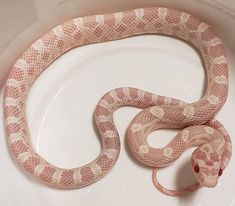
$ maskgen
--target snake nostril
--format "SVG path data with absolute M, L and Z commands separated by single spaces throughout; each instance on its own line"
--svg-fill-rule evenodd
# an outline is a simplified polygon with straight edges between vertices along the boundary
M 194 167 L 194 171 L 197 173 L 199 173 L 200 170 L 199 165 L 196 164 Z

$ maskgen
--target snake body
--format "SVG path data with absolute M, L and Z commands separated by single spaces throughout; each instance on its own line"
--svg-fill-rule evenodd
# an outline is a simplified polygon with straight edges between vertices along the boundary
M 202 22 L 190 14 L 172 9 L 160 7 L 153 8 L 142 8 L 123 12 L 75 18 L 55 27 L 31 45 L 16 62 L 10 72 L 5 88 L 4 106 L 7 137 L 10 149 L 17 162 L 21 165 L 23 169 L 44 183 L 52 187 L 64 189 L 79 188 L 92 184 L 106 175 L 114 165 L 118 158 L 120 150 L 120 142 L 117 129 L 113 121 L 113 113 L 120 107 L 128 105 L 144 109 L 132 120 L 127 132 L 127 140 L 130 150 L 136 158 L 144 164 L 154 168 L 164 167 L 174 162 L 187 148 L 199 146 L 192 155 L 192 166 L 199 183 L 203 186 L 212 187 L 216 185 L 218 177 L 226 167 L 231 157 L 231 145 L 230 138 L 225 128 L 214 117 L 224 104 L 228 93 L 228 81 L 227 60 L 222 42 L 206 23 Z M 95 160 L 81 167 L 69 169 L 59 168 L 49 163 L 33 150 L 30 140 L 30 134 L 28 129 L 25 111 L 27 96 L 34 81 L 54 60 L 69 50 L 83 45 L 120 39 L 142 34 L 161 34 L 181 39 L 191 44 L 200 51 L 207 73 L 207 89 L 204 96 L 199 100 L 190 104 L 176 99 L 157 95 L 135 88 L 124 87 L 115 89 L 105 94 L 99 101 L 95 110 L 95 120 L 102 142 L 102 147 L 100 153 Z M 146 139 L 148 134 L 160 128 L 181 128 L 182 130 L 168 145 L 160 149 L 150 147 Z M 164 189 L 155 181 L 156 188 L 166 193 Z M 176 195 L 173 190 L 167 195 Z

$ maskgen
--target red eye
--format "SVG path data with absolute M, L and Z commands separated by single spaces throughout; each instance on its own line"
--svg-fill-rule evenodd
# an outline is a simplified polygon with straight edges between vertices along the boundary
M 219 173 L 218 171 L 218 176 L 221 176 L 223 172 L 223 171 L 220 167 Z
M 197 173 L 199 173 L 200 169 L 198 165 L 195 165 L 194 167 L 194 171 Z

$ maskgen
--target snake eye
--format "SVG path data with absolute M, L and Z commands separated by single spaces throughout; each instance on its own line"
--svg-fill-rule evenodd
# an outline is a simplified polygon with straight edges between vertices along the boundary
M 194 171 L 197 173 L 199 173 L 200 169 L 198 164 L 197 163 L 194 167 Z
M 221 176 L 223 172 L 223 171 L 220 167 L 219 173 L 218 171 L 218 176 Z

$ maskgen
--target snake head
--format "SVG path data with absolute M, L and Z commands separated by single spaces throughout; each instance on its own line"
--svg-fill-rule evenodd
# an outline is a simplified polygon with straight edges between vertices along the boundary
M 223 171 L 221 167 L 220 155 L 219 155 L 214 151 L 212 150 L 210 144 L 206 144 L 202 146 L 204 147 L 200 147 L 195 150 L 192 155 L 191 163 L 192 165 L 193 171 L 200 185 L 206 187 L 215 187 L 217 184 L 219 176 L 221 176 L 223 172 Z

